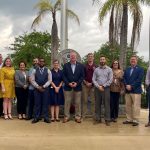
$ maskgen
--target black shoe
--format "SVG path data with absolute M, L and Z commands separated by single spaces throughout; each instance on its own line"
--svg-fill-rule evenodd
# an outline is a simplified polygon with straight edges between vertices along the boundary
M 105 122 L 106 126 L 110 126 L 110 121 L 106 120 Z
M 33 118 L 31 117 L 27 117 L 26 120 L 31 120 Z
M 39 119 L 34 119 L 32 122 L 33 124 L 39 122 Z
M 99 120 L 95 120 L 93 124 L 95 125 L 98 124 L 102 123 L 101 119 Z
M 56 119 L 56 122 L 60 122 L 60 119 Z
M 49 119 L 44 119 L 44 122 L 47 123 L 51 123 Z
M 124 124 L 133 124 L 133 122 L 131 121 L 127 121 L 127 120 L 122 123 Z
M 51 119 L 51 122 L 55 122 L 55 119 Z
M 117 119 L 113 118 L 112 117 L 111 122 L 112 122 L 116 123 L 117 121 Z
M 133 121 L 132 126 L 138 126 L 140 124 L 138 122 L 134 122 Z

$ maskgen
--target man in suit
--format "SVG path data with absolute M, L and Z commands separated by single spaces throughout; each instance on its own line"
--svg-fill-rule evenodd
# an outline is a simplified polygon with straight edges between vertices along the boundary
M 130 62 L 131 66 L 126 69 L 124 73 L 124 82 L 126 90 L 125 98 L 126 104 L 126 114 L 127 120 L 122 123 L 125 124 L 132 124 L 132 126 L 138 126 L 139 122 L 140 109 L 141 101 L 141 96 L 142 90 L 141 86 L 143 77 L 144 76 L 144 72 L 143 68 L 142 68 L 137 65 L 138 61 L 138 60 L 137 56 L 133 56 L 130 58 Z
M 38 66 L 35 70 L 34 68 L 31 79 L 31 82 L 35 88 L 34 93 L 35 112 L 34 119 L 32 122 L 33 123 L 37 123 L 39 121 L 41 113 L 41 108 L 43 112 L 44 122 L 46 123 L 50 123 L 49 117 L 48 104 L 49 90 L 48 86 L 50 85 L 52 80 L 52 76 L 50 70 L 46 67 L 45 66 L 45 60 L 42 58 L 40 58 L 39 61 L 39 68 Z
M 70 107 L 72 99 L 73 96 L 75 103 L 75 120 L 77 123 L 81 123 L 81 98 L 82 84 L 84 77 L 84 69 L 83 65 L 78 62 L 77 61 L 76 53 L 75 52 L 71 52 L 70 55 L 70 62 L 69 62 L 64 65 L 63 72 L 63 79 L 65 84 L 64 87 L 65 102 L 64 113 L 64 118 L 63 122 L 65 123 L 69 121 L 70 117 Z

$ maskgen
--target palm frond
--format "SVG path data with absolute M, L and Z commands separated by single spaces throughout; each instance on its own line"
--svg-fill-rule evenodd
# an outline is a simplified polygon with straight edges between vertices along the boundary
M 53 6 L 51 2 L 52 1 L 46 0 L 40 0 L 35 6 L 34 8 L 40 10 L 38 11 L 47 10 L 53 11 Z
M 150 0 L 139 0 L 140 2 L 146 5 L 150 6 Z
M 131 2 L 129 6 L 129 9 L 133 18 L 133 26 L 132 31 L 131 42 L 131 46 L 133 50 L 135 46 L 135 43 L 138 44 L 140 39 L 141 25 L 142 27 L 143 18 L 142 11 L 139 3 L 135 3 Z
M 54 8 L 55 10 L 59 10 L 61 7 L 61 1 L 63 0 L 57 0 L 55 4 L 54 3 Z
M 92 0 L 92 4 L 94 5 L 95 3 L 99 4 L 100 2 L 100 0 Z
M 80 22 L 78 17 L 77 14 L 75 14 L 72 10 L 68 9 L 67 10 L 67 15 L 69 18 L 75 20 L 80 26 Z
M 39 12 L 39 14 L 34 20 L 31 26 L 31 28 L 33 28 L 40 23 L 42 19 L 42 18 L 48 13 L 46 12 L 50 10 L 43 10 Z
M 114 0 L 109 0 L 105 2 L 104 5 L 100 8 L 99 13 L 99 21 L 101 25 L 105 17 L 108 13 L 108 11 L 109 13 L 113 5 L 115 5 L 115 4 Z

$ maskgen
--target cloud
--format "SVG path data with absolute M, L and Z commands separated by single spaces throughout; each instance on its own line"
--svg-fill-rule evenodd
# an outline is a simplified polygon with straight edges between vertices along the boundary
M 68 34 L 69 42 L 68 44 L 70 48 L 77 50 L 80 54 L 82 56 L 86 55 L 89 52 L 93 52 L 99 49 L 100 45 L 108 41 L 108 33 L 109 17 L 105 18 L 103 25 L 100 27 L 98 20 L 98 15 L 99 5 L 92 5 L 92 0 L 68 0 L 68 7 L 74 11 L 79 17 L 80 21 L 80 27 L 72 20 L 68 20 Z M 31 25 L 33 20 L 37 14 L 37 10 L 32 9 L 39 0 L 0 0 L 0 21 L 1 19 L 0 26 L 1 31 L 0 38 L 0 53 L 6 54 L 11 52 L 5 49 L 12 43 L 15 37 L 27 31 L 31 32 Z M 148 38 L 149 21 L 147 17 L 150 12 L 149 7 L 143 7 L 144 20 L 141 33 L 141 40 L 137 49 L 142 57 L 143 55 L 146 60 L 148 60 L 148 45 L 149 41 Z M 44 31 L 46 30 L 50 32 L 52 20 L 50 15 L 47 15 L 42 21 L 40 25 L 36 29 L 39 31 Z M 60 14 L 58 14 L 57 17 L 58 28 L 60 34 Z M 131 34 L 131 19 L 129 29 Z

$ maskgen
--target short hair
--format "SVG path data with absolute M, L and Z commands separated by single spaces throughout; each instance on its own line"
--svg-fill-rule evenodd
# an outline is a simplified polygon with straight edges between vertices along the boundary
M 44 61 L 46 60 L 42 57 L 38 58 L 38 60 L 39 60 L 43 59 Z
M 137 55 L 133 55 L 129 58 L 133 58 L 133 57 L 137 59 L 138 61 L 138 59 Z
M 106 58 L 104 55 L 100 55 L 100 58 L 104 57 L 106 60 Z
M 53 59 L 53 64 L 56 62 L 60 63 L 59 62 L 59 60 L 55 59 L 54 61 Z
M 27 66 L 26 62 L 24 61 L 20 61 L 18 65 L 19 65 L 20 68 L 20 64 L 23 63 L 24 63 L 25 67 Z
M 95 55 L 93 53 L 89 53 L 88 52 L 87 57 L 90 55 L 94 55 L 93 56 Z

